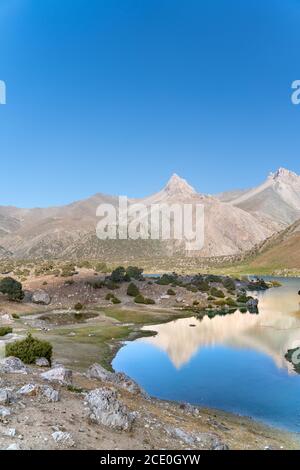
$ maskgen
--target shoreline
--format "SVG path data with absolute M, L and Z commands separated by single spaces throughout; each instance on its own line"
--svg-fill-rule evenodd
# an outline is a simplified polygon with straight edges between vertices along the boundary
M 66 286 L 65 281 L 58 278 L 48 279 L 48 290 L 53 297 L 58 291 L 60 295 L 50 306 L 44 307 L 26 303 L 21 304 L 3 303 L 3 309 L 12 314 L 17 312 L 20 318 L 11 320 L 16 334 L 23 335 L 29 330 L 37 337 L 51 342 L 54 347 L 54 360 L 74 371 L 74 389 L 94 389 L 100 386 L 95 382 L 87 381 L 84 372 L 94 363 L 99 363 L 108 370 L 113 371 L 112 363 L 124 343 L 148 336 L 154 336 L 156 331 L 151 330 L 151 326 L 166 323 L 179 318 L 189 318 L 195 316 L 195 311 L 180 310 L 169 302 L 173 299 L 162 301 L 168 303 L 154 306 L 137 305 L 126 295 L 127 285 L 121 285 L 115 294 L 123 301 L 120 306 L 104 302 L 107 290 L 88 291 L 90 302 L 82 312 L 82 322 L 74 323 L 72 306 L 75 302 L 74 296 L 67 304 L 70 293 L 77 293 L 81 296 L 86 293 L 86 275 L 76 282 Z M 200 432 L 216 433 L 232 449 L 260 449 L 271 448 L 300 449 L 300 436 L 295 432 L 277 427 L 256 419 L 219 409 L 185 404 L 177 401 L 163 400 L 153 397 L 148 401 L 141 397 L 133 397 L 120 390 L 116 391 L 132 411 L 139 411 L 143 427 L 136 430 L 134 448 L 161 448 L 160 434 L 155 427 L 147 435 L 147 444 L 140 442 L 139 429 L 148 428 L 149 415 L 154 416 L 155 426 L 162 420 L 164 421 L 164 429 L 168 435 L 169 426 L 182 429 L 190 435 Z M 73 412 L 82 408 L 82 401 L 79 394 L 73 393 L 69 390 L 61 389 L 66 399 L 66 407 L 70 400 L 70 407 L 74 406 Z M 166 449 L 191 448 L 188 444 L 173 436 L 168 444 L 169 438 L 166 434 Z M 170 286 L 155 286 L 145 283 L 140 285 L 148 295 L 156 291 L 158 296 L 163 295 Z M 184 295 L 189 302 L 196 297 L 203 300 L 203 293 L 198 293 L 177 287 L 178 297 Z M 31 290 L 42 286 L 44 281 L 35 279 L 27 287 Z M 47 317 L 50 328 L 41 328 L 40 317 Z M 124 434 L 124 448 L 131 449 L 131 442 Z M 28 380 L 38 380 L 36 371 Z M 171 425 L 166 417 L 172 414 Z M 111 437 L 113 443 L 115 438 L 113 433 Z M 13 385 L 14 377 L 12 383 L 8 382 L 8 386 Z M 104 387 L 111 386 L 103 382 Z M 87 442 L 83 448 L 89 448 Z M 94 446 L 100 445 L 96 440 Z M 80 432 L 73 429 L 73 433 Z M 51 407 L 47 405 L 50 413 Z

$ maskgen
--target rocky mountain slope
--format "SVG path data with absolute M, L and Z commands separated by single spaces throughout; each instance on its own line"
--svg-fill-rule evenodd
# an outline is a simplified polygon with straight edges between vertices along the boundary
M 152 256 L 154 250 L 162 256 L 169 256 L 178 253 L 185 254 L 185 243 L 174 240 L 159 241 L 129 240 L 114 240 L 102 241 L 97 238 L 95 229 L 97 224 L 96 209 L 102 203 L 118 204 L 118 198 L 113 196 L 97 194 L 93 197 L 65 206 L 59 207 L 28 209 L 20 209 L 12 207 L 0 207 L 0 244 L 7 252 L 11 252 L 15 258 L 29 259 L 34 258 L 104 257 L 109 261 L 111 253 L 117 253 L 121 250 L 123 257 L 128 252 L 129 259 Z M 280 229 L 282 225 L 268 217 L 263 217 L 259 214 L 254 214 L 234 205 L 222 202 L 218 198 L 197 193 L 188 183 L 177 175 L 173 175 L 165 187 L 157 193 L 149 197 L 128 201 L 132 203 L 138 202 L 150 206 L 156 203 L 204 205 L 205 221 L 205 243 L 203 249 L 197 252 L 190 252 L 194 256 L 200 256 L 204 257 L 230 255 L 250 249 Z
M 264 183 L 257 187 L 241 193 L 224 193 L 219 196 L 221 200 L 229 202 L 233 205 L 253 214 L 259 213 L 274 220 L 281 224 L 288 225 L 293 223 L 300 218 L 300 177 L 295 173 L 281 167 L 277 172 L 271 173 Z
M 260 246 L 258 248 L 251 265 L 254 268 L 267 268 L 271 270 L 276 270 L 284 268 L 287 269 L 300 269 L 300 221 L 297 221 L 286 229 L 267 240 Z

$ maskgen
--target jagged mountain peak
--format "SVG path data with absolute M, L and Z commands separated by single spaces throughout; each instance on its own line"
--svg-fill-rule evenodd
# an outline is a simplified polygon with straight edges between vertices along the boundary
M 300 179 L 300 176 L 293 172 L 285 168 L 281 167 L 275 172 L 270 173 L 269 178 L 270 179 L 275 181 L 282 180 L 287 180 L 285 181 L 291 180 Z
M 168 194 L 186 194 L 193 195 L 197 194 L 196 190 L 184 179 L 179 176 L 175 173 L 174 173 L 169 180 L 167 184 L 164 189 Z

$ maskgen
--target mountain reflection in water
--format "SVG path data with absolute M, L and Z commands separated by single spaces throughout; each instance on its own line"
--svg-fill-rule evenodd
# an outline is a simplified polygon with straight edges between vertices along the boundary
M 293 295 L 292 289 L 277 288 L 262 294 L 257 294 L 260 298 L 259 315 L 237 312 L 223 316 L 216 316 L 210 319 L 207 315 L 201 321 L 196 318 L 186 318 L 177 320 L 167 324 L 151 326 L 151 329 L 157 332 L 158 336 L 147 338 L 142 340 L 165 351 L 174 365 L 178 368 L 189 362 L 200 347 L 207 346 L 222 345 L 239 348 L 250 348 L 269 355 L 274 361 L 278 367 L 285 367 L 292 371 L 293 369 L 290 363 L 286 361 L 285 356 L 287 350 L 300 346 L 300 319 L 299 298 L 297 294 Z
M 282 279 L 283 286 L 256 294 L 259 299 L 259 314 L 241 313 L 237 311 L 231 314 L 204 318 L 200 320 L 194 317 L 175 320 L 167 324 L 151 325 L 151 330 L 157 331 L 157 336 L 142 338 L 133 342 L 128 342 L 118 353 L 113 362 L 114 369 L 128 374 L 152 395 L 164 399 L 177 400 L 217 408 L 252 417 L 277 426 L 300 432 L 300 375 L 295 372 L 292 365 L 285 358 L 287 351 L 300 346 L 300 312 L 298 292 L 300 288 L 300 279 Z

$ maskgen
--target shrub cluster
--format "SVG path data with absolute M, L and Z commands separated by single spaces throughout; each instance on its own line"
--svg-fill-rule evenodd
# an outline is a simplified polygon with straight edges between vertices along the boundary
M 9 334 L 13 332 L 13 329 L 11 327 L 7 326 L 2 326 L 4 327 L 0 327 L 0 337 L 7 336 L 5 335 Z
M 45 358 L 51 363 L 53 349 L 51 344 L 49 342 L 41 340 L 35 338 L 29 333 L 26 338 L 26 339 L 14 342 L 6 345 L 6 356 L 11 356 L 16 357 L 23 361 L 26 364 L 34 364 L 38 358 Z
M 213 286 L 210 290 L 210 295 L 214 297 L 220 298 L 224 298 L 225 297 L 224 293 L 220 290 L 214 287 Z
M 19 301 L 23 300 L 24 296 L 24 293 L 22 289 L 22 284 L 14 279 L 10 277 L 7 277 L 0 280 L 0 293 L 7 295 L 9 300 L 14 301 Z
M 155 301 L 152 299 L 144 297 L 142 294 L 140 294 L 136 296 L 134 300 L 136 302 L 134 303 L 141 304 L 151 305 L 155 304 Z
M 127 295 L 133 297 L 137 297 L 140 293 L 139 289 L 138 288 L 135 284 L 131 282 L 128 286 L 127 291 Z

